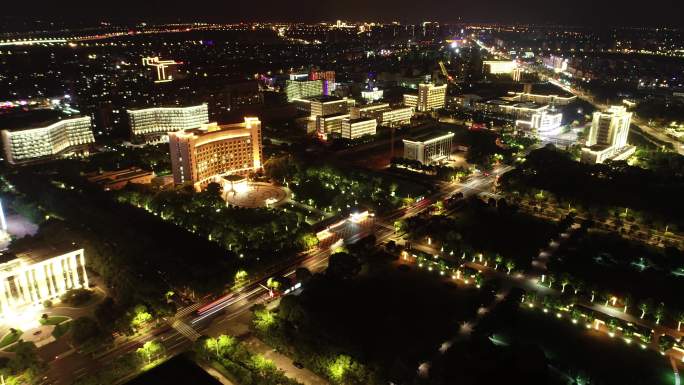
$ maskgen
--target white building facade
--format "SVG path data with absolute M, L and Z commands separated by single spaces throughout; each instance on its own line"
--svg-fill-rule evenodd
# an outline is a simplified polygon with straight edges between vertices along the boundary
M 130 123 L 132 136 L 137 138 L 148 137 L 159 138 L 163 136 L 167 136 L 169 132 L 173 132 L 200 127 L 201 125 L 209 123 L 208 104 L 201 104 L 201 105 L 182 107 L 158 107 L 127 111 Z
M 27 163 L 38 160 L 56 158 L 73 154 L 88 155 L 87 147 L 95 142 L 90 117 L 77 117 L 79 118 L 64 119 L 44 127 L 40 127 L 14 130 L 2 130 L 3 143 L 6 160 L 11 164 Z
M 88 279 L 85 267 L 84 249 L 79 249 L 62 255 L 37 262 L 30 263 L 19 258 L 0 264 L 0 315 L 5 316 L 14 314 L 20 310 L 23 305 L 38 305 L 47 300 L 53 300 L 58 298 L 69 290 L 89 287 Z
M 433 164 L 449 160 L 451 155 L 454 133 L 449 132 L 445 134 L 433 137 L 423 141 L 407 139 L 403 139 L 404 149 L 404 158 L 406 159 L 418 161 L 423 164 Z

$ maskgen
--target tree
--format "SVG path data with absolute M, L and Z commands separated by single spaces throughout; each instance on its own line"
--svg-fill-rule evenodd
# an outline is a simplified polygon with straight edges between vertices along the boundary
M 304 267 L 300 267 L 295 270 L 295 272 L 296 280 L 301 283 L 304 284 L 308 283 L 311 279 L 312 278 L 312 274 L 310 270 Z
M 80 344 L 84 343 L 89 340 L 99 335 L 100 331 L 99 327 L 96 321 L 89 317 L 80 317 L 72 322 L 71 331 L 72 329 L 72 338 L 75 343 Z
M 497 253 L 495 257 L 495 265 L 494 269 L 497 270 L 498 270 L 498 266 L 503 262 L 503 257 L 499 254 Z
M 135 306 L 133 313 L 133 317 L 131 321 L 131 326 L 136 329 L 149 322 L 152 320 L 152 315 L 147 311 L 147 307 L 143 304 Z
M 623 303 L 624 307 L 623 308 L 623 313 L 626 313 L 629 306 L 632 304 L 633 300 L 631 296 L 630 295 L 626 295 L 623 299 Z
M 576 294 L 576 295 L 585 287 L 585 283 L 584 282 L 580 280 L 576 280 L 572 285 L 574 289 L 574 294 Z
M 511 272 L 515 267 L 516 266 L 514 261 L 512 260 L 507 260 L 505 265 L 507 270 L 507 274 L 510 274 Z
M 656 319 L 656 324 L 660 324 L 661 319 L 665 316 L 665 306 L 663 302 L 660 302 L 656 309 L 655 310 L 654 315 Z
M 152 340 L 146 342 L 142 347 L 137 349 L 136 351 L 139 355 L 145 359 L 147 363 L 149 363 L 158 358 L 162 355 L 164 350 L 163 345 L 156 341 Z
M 681 325 L 684 321 L 684 311 L 680 311 L 677 315 L 677 318 L 678 326 L 677 330 L 680 331 L 681 327 Z
M 15 344 L 13 349 L 14 355 L 8 362 L 8 367 L 14 374 L 29 369 L 34 369 L 38 367 L 40 363 L 36 347 L 32 342 L 26 342 L 20 341 Z
M 326 274 L 333 278 L 342 279 L 350 279 L 356 276 L 361 270 L 361 264 L 358 258 L 348 253 L 340 252 L 341 253 L 336 253 L 330 256 L 328 266 L 326 270 Z
M 561 284 L 562 288 L 561 292 L 564 293 L 565 289 L 566 286 L 571 283 L 571 276 L 568 274 L 566 273 L 561 276 Z
M 646 299 L 639 304 L 639 308 L 642 312 L 641 316 L 640 314 L 640 319 L 643 319 L 648 312 L 651 308 L 652 306 L 652 302 L 650 299 Z
M 300 246 L 305 250 L 309 250 L 314 248 L 318 245 L 319 241 L 315 234 L 309 233 L 305 233 L 300 236 L 299 241 Z

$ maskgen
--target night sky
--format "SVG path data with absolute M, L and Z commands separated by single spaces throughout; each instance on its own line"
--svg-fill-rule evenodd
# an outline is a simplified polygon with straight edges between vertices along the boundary
M 3 4 L 3 13 L 14 16 L 31 17 L 68 17 L 87 20 L 111 19 L 125 21 L 147 20 L 152 21 L 211 21 L 222 22 L 245 21 L 293 21 L 312 22 L 341 19 L 356 21 L 366 20 L 416 22 L 427 20 L 434 20 L 446 22 L 465 21 L 552 23 L 601 25 L 657 25 L 684 26 L 684 0 L 650 0 L 646 1 L 624 0 L 407 0 L 253 0 L 103 0 L 67 0 L 57 1 L 38 0 L 31 2 L 10 1 Z

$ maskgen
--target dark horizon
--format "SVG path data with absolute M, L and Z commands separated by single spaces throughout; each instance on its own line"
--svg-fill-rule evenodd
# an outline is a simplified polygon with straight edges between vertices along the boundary
M 657 26 L 680 27 L 684 26 L 684 13 L 676 0 L 656 0 L 649 2 L 648 7 L 633 0 L 621 1 L 612 0 L 601 2 L 584 0 L 562 3 L 554 3 L 538 0 L 523 0 L 519 1 L 495 0 L 480 2 L 425 0 L 416 7 L 416 2 L 407 0 L 382 0 L 371 2 L 356 0 L 335 2 L 327 0 L 301 0 L 296 3 L 271 0 L 259 0 L 251 2 L 227 2 L 216 0 L 200 0 L 192 2 L 174 0 L 145 2 L 126 0 L 103 4 L 80 0 L 74 0 L 57 3 L 47 3 L 35 8 L 27 8 L 21 3 L 9 3 L 3 8 L 4 15 L 20 19 L 33 20 L 41 18 L 69 22 L 96 22 L 103 21 L 126 22 L 260 22 L 299 22 L 312 23 L 337 20 L 415 23 L 425 21 L 435 21 L 447 23 L 466 22 L 482 22 L 486 23 L 597 26 Z

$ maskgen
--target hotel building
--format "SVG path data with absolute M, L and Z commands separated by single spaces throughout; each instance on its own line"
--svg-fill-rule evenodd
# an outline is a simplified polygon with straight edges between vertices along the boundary
M 403 100 L 405 105 L 409 107 L 413 107 L 420 112 L 427 112 L 445 107 L 447 85 L 436 86 L 433 84 L 419 84 L 418 89 L 418 95 L 409 94 L 405 94 Z
M 318 116 L 316 119 L 316 130 L 320 138 L 327 140 L 328 134 L 341 134 L 342 130 L 342 126 L 344 121 L 349 119 L 351 115 L 347 114 L 340 113 L 326 116 Z
M 429 137 L 425 140 L 413 139 L 403 139 L 404 149 L 404 159 L 416 160 L 423 164 L 434 164 L 449 160 L 452 148 L 452 144 L 454 133 L 449 132 L 445 134 Z
M 14 129 L 3 129 L 2 134 L 5 158 L 10 164 L 16 165 L 74 155 L 87 155 L 91 144 L 95 143 L 92 127 L 91 117 L 79 117 L 61 120 L 45 126 L 41 125 Z
M 632 113 L 627 111 L 625 107 L 621 106 L 612 106 L 605 112 L 594 112 L 592 123 L 585 147 L 582 151 L 581 157 L 581 161 L 587 163 L 602 163 L 607 160 L 625 160 L 635 152 L 636 148 L 627 144 L 628 137 L 631 121 Z
M 192 183 L 197 191 L 212 181 L 220 182 L 221 176 L 237 174 L 244 175 L 260 170 L 263 162 L 263 156 L 261 132 L 261 123 L 258 118 L 245 118 L 243 123 L 224 125 L 219 125 L 215 123 L 207 124 L 195 129 L 173 132 L 169 134 L 170 151 L 174 180 L 175 184 Z
M 201 105 L 182 107 L 157 107 L 127 111 L 129 118 L 132 137 L 136 139 L 144 139 L 148 141 L 153 141 L 162 139 L 171 132 L 195 128 L 205 124 L 209 123 L 208 104 L 201 104 Z
M 61 255 L 48 258 L 40 258 L 31 253 L 21 254 L 15 259 L 0 264 L 0 314 L 4 317 L 11 316 L 21 311 L 22 307 L 28 305 L 41 305 L 44 301 L 57 299 L 69 290 L 89 287 L 85 264 L 84 250 L 80 249 Z

